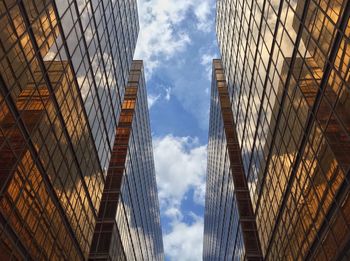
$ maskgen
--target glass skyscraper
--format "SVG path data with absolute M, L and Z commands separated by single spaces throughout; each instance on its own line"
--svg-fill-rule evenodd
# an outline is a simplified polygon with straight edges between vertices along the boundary
M 152 147 L 151 133 L 149 123 L 146 88 L 142 61 L 133 61 L 126 89 L 110 162 L 98 217 L 90 256 L 90 260 L 164 260 L 162 238 L 159 213 L 159 208 Z
M 122 106 L 128 83 L 133 80 L 132 59 L 139 29 L 136 0 L 125 1 L 69 0 L 25 0 L 21 1 L 1 0 L 0 5 L 0 240 L 0 260 L 84 260 L 90 257 L 103 260 L 104 254 L 99 255 L 91 246 L 98 236 L 98 224 L 105 221 L 101 215 L 104 199 L 103 195 L 108 194 L 108 178 L 118 137 L 118 122 L 122 122 Z M 118 207 L 113 225 L 116 229 L 112 240 L 122 240 L 109 249 L 111 260 L 122 259 L 134 259 L 140 256 L 162 256 L 162 246 L 151 142 L 144 81 L 140 73 L 140 87 L 139 109 L 144 115 L 140 117 L 136 114 L 129 146 L 124 146 L 129 153 L 125 165 L 125 178 L 122 183 Z M 146 210 L 142 200 L 149 204 Z M 141 71 L 140 62 L 136 67 Z M 113 211 L 116 206 L 107 209 Z M 129 252 L 131 246 L 134 253 Z
M 229 98 L 220 104 L 218 90 L 212 90 L 208 155 L 208 177 L 206 203 L 204 249 L 203 256 L 205 260 L 230 260 L 234 258 L 241 260 L 301 260 L 305 259 L 320 260 L 350 260 L 350 200 L 349 196 L 350 140 L 350 86 L 349 81 L 350 53 L 349 48 L 350 26 L 350 2 L 341 0 L 292 0 L 270 1 L 218 0 L 217 5 L 217 33 L 223 71 L 219 80 L 214 72 L 212 89 L 219 89 L 217 82 L 223 82 Z M 232 141 L 228 139 L 227 132 L 236 132 L 239 156 L 230 158 L 230 148 Z M 241 195 L 240 182 L 246 183 L 249 193 L 242 192 L 249 202 L 240 209 L 239 199 Z M 241 166 L 245 177 L 237 181 L 234 174 Z M 258 243 L 245 233 L 247 229 L 251 232 L 257 230 Z M 255 246 L 260 246 L 261 256 L 252 257 L 251 253 Z M 246 226 L 244 214 L 250 214 L 252 210 L 251 225 Z M 226 117 L 232 117 L 231 124 L 224 124 Z M 214 61 L 214 69 L 221 66 L 220 61 Z M 230 113 L 221 109 L 230 106 Z
M 240 150 L 229 96 L 223 68 L 220 60 L 213 60 L 213 74 L 211 94 L 210 121 L 208 151 L 207 185 L 205 204 L 205 214 L 203 260 L 231 260 L 236 259 L 261 260 L 262 258 L 253 209 L 249 196 L 249 189 L 244 172 Z

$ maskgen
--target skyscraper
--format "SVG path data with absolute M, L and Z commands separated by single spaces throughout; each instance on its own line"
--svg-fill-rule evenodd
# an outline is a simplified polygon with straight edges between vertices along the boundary
M 249 190 L 247 181 L 244 173 L 241 154 L 236 132 L 234 120 L 223 70 L 220 60 L 213 60 L 213 74 L 211 94 L 210 121 L 208 151 L 207 185 L 205 204 L 205 216 L 203 260 L 231 260 L 236 259 L 261 260 L 262 258 L 260 245 L 252 206 L 249 196 Z
M 63 259 L 68 260 L 84 260 L 93 254 L 90 250 L 99 217 L 102 195 L 108 190 L 105 186 L 113 151 L 125 93 L 138 33 L 138 22 L 136 1 L 80 1 L 26 0 L 22 1 L 2 0 L 0 4 L 0 178 L 0 260 L 39 260 Z M 144 251 L 149 256 L 163 252 L 160 238 L 159 213 L 155 191 L 155 183 L 149 133 L 148 114 L 132 133 L 143 133 L 136 137 L 146 142 L 140 148 L 141 158 L 131 157 L 135 162 L 129 164 L 147 168 L 143 173 L 149 185 L 135 183 L 128 198 L 128 191 L 123 184 L 121 200 L 125 215 L 116 216 L 119 231 L 125 231 L 126 226 L 132 234 L 144 238 L 133 245 L 136 251 Z M 149 209 L 141 215 L 146 218 L 140 222 L 137 215 L 130 217 L 135 212 L 143 211 L 143 204 L 130 204 L 141 195 L 152 201 Z M 122 252 L 111 247 L 115 257 L 124 252 L 128 259 L 127 242 L 121 236 Z M 145 112 L 144 97 L 139 107 Z M 151 216 L 147 211 L 152 211 L 152 221 L 147 219 Z M 138 175 L 140 169 L 129 175 Z M 141 194 L 134 189 L 143 189 Z
M 99 212 L 90 256 L 90 260 L 164 260 L 163 247 L 160 223 L 158 199 L 153 158 L 153 154 L 144 75 L 142 61 L 133 61 L 123 103 L 112 154 L 102 198 L 101 206 Z M 116 250 L 117 244 L 120 247 Z
M 218 257 L 217 253 L 222 253 L 226 257 L 234 256 L 240 259 L 251 259 L 248 255 L 257 242 L 246 239 L 241 213 L 249 213 L 251 204 L 255 226 L 245 227 L 252 231 L 257 231 L 262 260 L 295 260 L 304 259 L 327 260 L 350 259 L 350 223 L 349 178 L 350 156 L 349 67 L 350 5 L 349 1 L 336 0 L 260 1 L 240 1 L 222 0 L 217 2 L 217 36 L 222 58 L 223 76 L 219 79 L 214 77 L 212 87 L 217 88 L 215 82 L 224 81 L 229 98 L 223 106 L 232 108 L 226 115 L 218 105 L 218 95 L 212 90 L 212 110 L 210 118 L 210 128 L 208 168 L 208 178 L 205 225 L 204 258 L 210 260 Z M 242 165 L 244 176 L 249 192 L 249 202 L 244 210 L 240 208 L 233 166 Z M 236 132 L 240 156 L 233 159 L 228 157 L 231 147 L 226 134 L 228 126 Z M 224 125 L 225 117 L 232 117 L 232 125 Z M 226 232 L 227 226 L 234 234 Z

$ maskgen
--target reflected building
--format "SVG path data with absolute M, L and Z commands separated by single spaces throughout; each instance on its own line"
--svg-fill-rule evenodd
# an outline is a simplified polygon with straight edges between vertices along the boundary
M 138 22 L 136 1 L 77 1 L 27 0 L 23 1 L 1 0 L 0 5 L 0 194 L 0 260 L 85 260 L 92 256 L 91 246 L 100 220 L 99 214 L 107 187 L 108 168 L 113 155 L 124 98 L 129 78 L 133 79 L 132 60 L 138 33 Z M 133 237 L 140 237 L 138 243 L 132 243 L 135 252 L 141 251 L 143 256 L 162 255 L 162 242 L 160 237 L 159 210 L 156 192 L 147 107 L 143 97 L 140 104 L 144 115 L 142 125 L 138 122 L 135 139 L 146 142 L 138 148 L 141 154 L 130 158 L 140 168 L 129 175 L 143 175 L 148 185 L 136 186 L 127 190 L 123 182 L 121 196 L 118 212 L 122 204 L 124 213 L 115 216 L 118 231 L 124 232 L 121 238 L 121 250 L 116 247 L 111 248 L 114 257 L 123 256 L 127 259 L 134 259 L 126 251 L 131 241 L 124 242 L 125 226 Z M 144 213 L 144 205 L 132 202 L 149 199 L 149 209 Z M 134 212 L 141 212 L 146 219 L 141 221 Z M 144 79 L 140 93 L 145 93 Z M 141 189 L 142 193 L 133 190 Z
M 350 201 L 349 197 L 350 145 L 350 85 L 349 81 L 350 55 L 349 49 L 350 25 L 350 2 L 341 0 L 245 1 L 219 0 L 217 4 L 217 36 L 222 59 L 213 63 L 213 85 L 211 107 L 208 155 L 208 175 L 203 258 L 207 260 L 230 260 L 234 258 L 252 260 L 348 260 L 350 256 Z M 245 234 L 242 223 L 245 218 L 242 214 L 250 213 L 250 209 L 240 209 L 237 190 L 240 186 L 234 175 L 237 166 L 242 167 L 249 194 L 249 200 L 252 208 L 254 225 L 250 230 L 257 231 L 258 244 Z M 230 142 L 226 134 L 232 127 L 236 133 L 239 156 L 230 159 Z M 228 98 L 223 104 L 220 95 L 220 84 L 225 86 Z M 261 256 L 250 257 L 251 248 L 260 245 Z M 232 123 L 225 126 L 225 117 L 232 117 Z M 230 106 L 229 113 L 224 110 L 225 106 Z M 218 75 L 221 64 L 223 72 Z

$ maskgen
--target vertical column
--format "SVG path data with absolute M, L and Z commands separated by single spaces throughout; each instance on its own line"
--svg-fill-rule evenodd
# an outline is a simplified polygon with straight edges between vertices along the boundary
M 230 101 L 226 82 L 222 76 L 223 74 L 223 69 L 220 60 L 214 60 L 215 78 L 218 91 L 224 126 L 227 143 L 227 147 L 230 160 L 230 166 L 233 178 L 235 195 L 237 203 L 240 223 L 241 225 L 245 248 L 246 253 L 245 255 L 247 260 L 263 260 L 260 243 L 257 231 L 256 221 L 251 202 L 248 185 L 244 172 L 240 146 L 238 140 Z
M 89 257 L 89 260 L 114 260 L 117 258 L 125 259 L 125 255 L 123 249 L 121 239 L 116 222 L 116 217 L 119 199 L 125 166 L 129 145 L 129 141 L 132 131 L 132 125 L 136 103 L 138 92 L 138 87 L 141 71 L 139 70 L 132 70 L 129 77 L 128 85 L 125 90 L 125 94 L 119 121 L 116 131 L 116 137 L 114 143 L 104 189 L 101 202 Z

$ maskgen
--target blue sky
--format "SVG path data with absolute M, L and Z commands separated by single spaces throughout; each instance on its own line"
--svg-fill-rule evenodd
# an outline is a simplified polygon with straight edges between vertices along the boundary
M 156 171 L 161 212 L 164 247 L 167 260 L 202 260 L 203 223 L 205 184 L 209 113 L 211 64 L 212 59 L 218 57 L 215 33 L 215 0 L 138 0 L 140 31 L 135 59 L 144 59 L 147 84 Z

